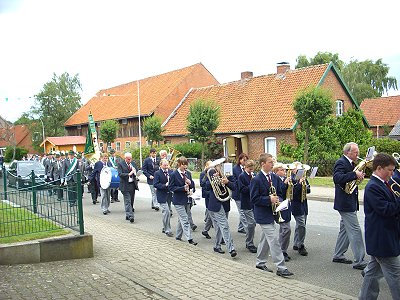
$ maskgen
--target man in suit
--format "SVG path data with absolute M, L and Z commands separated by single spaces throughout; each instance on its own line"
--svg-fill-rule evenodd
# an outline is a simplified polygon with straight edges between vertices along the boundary
M 76 205 L 77 196 L 76 185 L 77 182 L 76 177 L 76 173 L 78 169 L 78 161 L 73 150 L 68 151 L 68 158 L 67 158 L 63 161 L 63 165 L 61 179 L 62 184 L 63 184 L 68 187 L 67 188 L 68 200 L 71 207 L 75 205 Z
M 240 196 L 238 183 L 238 179 L 240 174 L 243 173 L 245 167 L 245 163 L 248 159 L 248 155 L 244 153 L 241 153 L 238 158 L 237 164 L 233 167 L 233 175 L 235 179 L 236 183 L 236 187 L 232 192 L 232 198 L 235 202 L 239 213 L 239 217 L 238 232 L 241 233 L 246 234 L 246 232 L 245 228 L 247 228 L 247 225 L 245 224 L 246 220 L 245 214 L 241 208 L 240 200 Z
M 85 167 L 86 172 L 88 180 L 88 189 L 91 195 L 92 202 L 94 205 L 99 202 L 98 201 L 97 199 L 100 193 L 99 187 L 100 185 L 97 181 L 96 177 L 95 176 L 91 176 L 93 172 L 94 166 L 93 162 L 89 161 L 91 160 L 86 160 Z
M 152 209 L 159 210 L 159 204 L 157 200 L 155 189 L 153 183 L 154 178 L 154 174 L 159 168 L 159 161 L 156 156 L 156 149 L 152 148 L 151 150 L 150 148 L 150 156 L 145 159 L 142 166 L 143 174 L 146 176 L 148 185 L 149 185 L 152 197 Z
M 375 156 L 373 163 L 373 173 L 369 182 L 367 183 L 364 194 L 365 232 L 366 251 L 372 257 L 365 270 L 364 280 L 361 289 L 359 299 L 377 299 L 379 294 L 379 281 L 383 276 L 386 279 L 393 299 L 400 299 L 400 244 L 399 240 L 400 236 L 400 199 L 395 196 L 388 182 L 395 169 L 396 161 L 391 155 L 380 153 Z
M 103 152 L 100 156 L 100 160 L 95 163 L 93 171 L 91 175 L 90 176 L 89 181 L 93 182 L 93 178 L 95 178 L 97 183 L 100 190 L 101 198 L 101 209 L 104 215 L 106 215 L 110 212 L 109 208 L 110 204 L 110 187 L 109 187 L 105 189 L 101 186 L 100 181 L 100 176 L 102 171 L 104 167 L 109 167 L 108 162 L 108 154 Z
M 56 153 L 55 156 L 55 161 L 51 164 L 50 171 L 50 180 L 53 184 L 55 188 L 53 190 L 53 194 L 57 194 L 57 200 L 61 201 L 63 198 L 63 190 L 61 186 L 60 188 L 61 182 L 60 178 L 61 180 L 62 169 L 63 163 L 62 163 L 60 154 Z
M 132 154 L 128 152 L 124 154 L 124 161 L 120 161 L 118 164 L 118 174 L 120 178 L 120 183 L 119 188 L 123 196 L 124 200 L 124 205 L 126 217 L 126 220 L 129 220 L 132 224 L 134 221 L 134 211 L 133 207 L 135 196 L 135 190 L 138 190 L 138 181 L 136 176 L 137 174 L 137 167 L 136 163 L 132 159 Z
M 260 225 L 261 229 L 260 241 L 258 246 L 257 253 L 256 268 L 269 272 L 273 272 L 266 265 L 269 252 L 270 250 L 272 259 L 277 268 L 276 275 L 284 277 L 288 277 L 294 275 L 286 268 L 284 257 L 278 239 L 278 231 L 275 225 L 274 214 L 273 216 L 274 207 L 277 207 L 282 200 L 285 194 L 285 187 L 281 179 L 275 174 L 271 172 L 274 164 L 272 155 L 267 153 L 262 153 L 259 160 L 261 166 L 261 170 L 256 177 L 251 180 L 250 187 L 250 198 L 254 206 L 254 215 L 256 223 Z
M 359 210 L 358 191 L 358 187 L 350 194 L 345 193 L 345 187 L 346 183 L 357 179 L 363 180 L 365 174 L 359 170 L 353 171 L 359 154 L 359 149 L 356 143 L 350 142 L 345 145 L 343 149 L 343 154 L 341 158 L 337 160 L 334 166 L 333 176 L 333 180 L 335 184 L 335 188 L 334 209 L 338 211 L 341 217 L 340 228 L 336 243 L 335 250 L 333 257 L 333 262 L 337 263 L 352 264 L 354 269 L 363 270 L 368 263 L 364 261 L 365 253 L 365 249 L 361 230 L 357 216 L 357 211 Z M 349 244 L 351 248 L 354 256 L 354 261 L 347 259 L 344 254 L 348 250 Z
M 119 160 L 116 156 L 116 153 L 114 149 L 111 149 L 109 152 L 110 156 L 109 157 L 109 163 L 110 167 L 117 169 L 117 166 L 119 162 Z M 116 188 L 112 188 L 110 192 L 111 196 L 111 203 L 116 202 L 120 202 L 118 198 L 118 191 L 119 191 L 118 187 Z
M 177 169 L 171 174 L 169 183 L 170 189 L 173 193 L 172 202 L 178 215 L 178 223 L 176 233 L 176 239 L 181 240 L 183 234 L 184 234 L 188 242 L 193 245 L 197 245 L 197 243 L 193 240 L 187 211 L 190 209 L 191 201 L 189 198 L 190 194 L 195 191 L 195 186 L 191 174 L 187 169 L 188 165 L 187 159 L 183 155 L 177 159 Z
M 154 179 L 154 187 L 156 188 L 157 200 L 160 205 L 162 213 L 162 221 L 163 225 L 162 232 L 166 234 L 168 237 L 172 237 L 173 235 L 171 228 L 170 221 L 171 216 L 170 213 L 170 205 L 172 197 L 172 193 L 169 186 L 169 179 L 173 171 L 169 169 L 169 162 L 164 157 L 160 162 L 160 169 L 155 172 Z

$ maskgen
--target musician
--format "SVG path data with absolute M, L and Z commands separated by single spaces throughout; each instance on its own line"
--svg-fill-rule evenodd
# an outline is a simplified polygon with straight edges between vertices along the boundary
M 202 189 L 202 196 L 205 200 L 205 207 L 206 205 L 204 223 L 205 221 L 204 230 L 202 231 L 202 235 L 207 239 L 211 239 L 211 235 L 210 237 L 209 232 L 213 224 L 208 208 L 209 202 L 210 186 L 207 174 L 207 171 L 211 163 L 211 161 L 207 161 L 205 165 L 204 169 L 200 174 L 200 185 Z
M 334 209 L 338 211 L 341 217 L 340 228 L 336 243 L 335 250 L 333 257 L 333 262 L 337 263 L 352 264 L 354 269 L 363 270 L 368 263 L 364 261 L 365 253 L 365 249 L 360 226 L 357 217 L 357 211 L 359 210 L 358 191 L 358 187 L 354 190 L 352 194 L 348 194 L 344 191 L 346 183 L 358 179 L 362 180 L 364 177 L 364 173 L 357 170 L 353 172 L 359 153 L 359 149 L 356 143 L 350 142 L 345 145 L 343 149 L 343 154 L 341 158 L 337 160 L 334 166 L 333 176 L 333 180 L 335 184 L 335 188 Z M 344 254 L 348 250 L 349 244 L 351 248 L 354 256 L 354 261 L 347 259 Z
M 89 179 L 92 183 L 94 177 L 96 178 L 96 182 L 100 191 L 101 197 L 101 209 L 104 215 L 106 215 L 110 212 L 109 208 L 110 204 L 110 187 L 106 188 L 108 189 L 103 189 L 100 184 L 100 175 L 103 168 L 108 167 L 108 154 L 103 152 L 100 156 L 100 160 L 95 163 L 93 171 Z
M 261 167 L 261 171 L 251 180 L 250 187 L 250 198 L 254 206 L 254 214 L 256 223 L 260 225 L 262 231 L 260 236 L 260 240 L 257 251 L 256 268 L 269 272 L 273 272 L 266 265 L 267 260 L 270 250 L 272 259 L 277 268 L 276 274 L 279 276 L 286 277 L 294 275 L 286 268 L 284 257 L 279 242 L 273 212 L 273 206 L 277 206 L 283 198 L 285 189 L 283 182 L 277 175 L 271 172 L 274 164 L 272 155 L 267 153 L 262 153 L 259 160 Z
M 193 245 L 197 245 L 197 242 L 194 241 L 192 237 L 190 225 L 187 212 L 190 208 L 191 202 L 189 198 L 190 193 L 195 191 L 195 187 L 190 171 L 187 170 L 188 164 L 187 160 L 183 155 L 177 159 L 177 169 L 171 174 L 169 183 L 170 189 L 173 193 L 172 203 L 173 203 L 178 214 L 178 222 L 176 234 L 176 239 L 181 240 L 183 233 L 189 243 Z
M 246 160 L 244 172 L 241 173 L 238 178 L 238 183 L 240 199 L 241 209 L 245 216 L 246 221 L 244 223 L 246 234 L 246 248 L 252 253 L 257 253 L 257 248 L 254 244 L 254 238 L 256 222 L 255 222 L 253 210 L 253 206 L 250 200 L 250 183 L 254 175 L 255 162 L 252 160 Z
M 124 161 L 119 161 L 117 165 L 118 170 L 118 174 L 120 178 L 120 183 L 119 188 L 123 196 L 125 212 L 126 216 L 126 220 L 129 220 L 132 224 L 134 221 L 134 210 L 133 206 L 135 197 L 135 190 L 138 190 L 138 180 L 136 175 L 138 170 L 136 163 L 132 159 L 132 153 L 128 152 L 124 154 Z
M 230 200 L 226 201 L 221 201 L 217 199 L 216 191 L 212 188 L 211 182 L 209 181 L 206 187 L 210 191 L 209 195 L 209 199 L 208 210 L 212 219 L 214 228 L 216 233 L 214 248 L 214 252 L 222 254 L 226 253 L 221 249 L 221 244 L 222 238 L 226 244 L 227 249 L 232 257 L 238 256 L 234 246 L 232 237 L 230 231 L 228 220 L 229 210 L 230 212 Z M 210 180 L 215 176 L 220 177 L 221 183 L 231 190 L 236 189 L 236 182 L 234 176 L 224 177 L 217 168 L 213 168 L 208 171 L 209 179 Z
M 147 182 L 150 188 L 152 199 L 152 209 L 156 210 L 157 212 L 159 209 L 159 204 L 157 200 L 155 189 L 153 183 L 154 178 L 154 174 L 159 168 L 159 161 L 156 156 L 156 149 L 152 148 L 151 147 L 149 157 L 148 157 L 144 160 L 142 168 L 143 172 L 147 179 Z
M 76 187 L 76 172 L 78 168 L 78 162 L 76 158 L 75 157 L 75 153 L 72 149 L 68 153 L 68 158 L 63 161 L 63 164 L 61 176 L 61 183 L 66 186 L 67 186 L 67 189 L 68 199 L 70 207 L 75 206 L 77 197 L 76 192 L 75 185 Z
M 287 210 L 281 210 L 281 216 L 284 221 L 279 223 L 279 241 L 283 255 L 284 255 L 285 262 L 290 261 L 291 257 L 288 255 L 287 251 L 290 241 L 291 231 L 291 227 L 290 225 L 292 208 L 291 201 L 289 201 Z M 275 163 L 272 171 L 279 177 L 286 186 L 288 185 L 291 178 L 287 178 L 286 173 L 286 166 L 281 163 Z
M 87 173 L 88 181 L 88 188 L 91 195 L 92 202 L 94 205 L 99 202 L 97 199 L 100 193 L 100 188 L 99 190 L 100 183 L 97 182 L 97 178 L 95 176 L 91 176 L 93 172 L 94 166 L 94 164 L 89 160 L 87 160 L 85 164 L 85 168 Z
M 160 205 L 162 214 L 162 219 L 163 227 L 162 232 L 166 234 L 168 237 L 172 237 L 173 235 L 171 228 L 170 221 L 171 216 L 170 213 L 170 205 L 172 197 L 172 193 L 169 186 L 169 179 L 173 171 L 169 169 L 169 163 L 167 159 L 163 158 L 160 162 L 160 169 L 155 172 L 154 177 L 154 187 L 156 188 L 157 200 Z
M 296 167 L 292 172 L 293 193 L 292 206 L 292 214 L 294 217 L 296 222 L 294 236 L 294 240 L 293 249 L 298 251 L 299 254 L 303 256 L 307 256 L 308 252 L 304 244 L 306 233 L 306 224 L 308 212 L 307 194 L 310 193 L 310 186 L 308 181 L 304 175 L 296 180 L 296 177 L 298 170 L 303 169 L 301 162 L 295 162 L 293 163 Z M 306 170 L 303 171 L 306 172 Z
M 388 183 L 389 180 L 395 169 L 396 161 L 391 155 L 380 153 L 375 156 L 373 163 L 373 173 L 370 180 L 365 187 L 364 198 L 365 226 L 365 233 L 366 251 L 372 258 L 365 269 L 365 273 L 360 292 L 359 299 L 377 299 L 379 294 L 379 281 L 383 276 L 386 279 L 393 299 L 400 299 L 400 245 L 399 241 L 400 233 L 400 199 L 396 198 Z
M 50 169 L 50 179 L 53 183 L 55 188 L 53 190 L 53 194 L 57 194 L 57 200 L 61 201 L 62 199 L 63 201 L 63 190 L 60 186 L 61 182 L 62 169 L 63 163 L 62 165 L 61 157 L 59 153 L 55 153 L 55 161 L 51 164 Z
M 116 153 L 114 149 L 112 149 L 108 152 L 110 153 L 109 160 L 109 165 L 114 168 L 117 169 L 117 166 L 119 162 L 119 158 L 117 156 L 116 158 Z M 111 203 L 116 202 L 120 202 L 118 198 L 118 192 L 119 190 L 117 186 L 116 188 L 112 188 L 110 191 L 111 197 Z
M 238 182 L 239 175 L 244 171 L 245 166 L 245 162 L 249 159 L 247 154 L 243 153 L 241 153 L 238 158 L 237 164 L 233 167 L 233 173 L 235 180 L 236 187 L 232 192 L 232 198 L 235 202 L 239 213 L 239 217 L 238 232 L 241 233 L 246 234 L 246 232 L 245 228 L 247 228 L 246 223 L 245 225 L 246 219 L 245 215 L 241 207 L 240 202 L 240 198 Z

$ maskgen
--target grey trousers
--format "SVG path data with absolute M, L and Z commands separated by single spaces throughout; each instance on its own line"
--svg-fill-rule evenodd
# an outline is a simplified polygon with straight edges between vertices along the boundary
M 296 246 L 299 248 L 304 245 L 305 238 L 306 234 L 306 225 L 307 215 L 301 215 L 297 216 L 294 216 L 296 222 L 294 236 L 294 246 Z
M 162 216 L 163 231 L 164 229 L 165 231 L 165 233 L 170 233 L 172 232 L 170 222 L 171 215 L 170 217 L 170 211 L 168 203 L 167 202 L 165 203 L 159 203 L 161 208 Z
M 243 210 L 243 211 L 246 221 L 244 225 L 244 226 L 246 233 L 246 245 L 247 247 L 252 246 L 254 246 L 254 238 L 256 222 L 255 222 L 253 210 Z
M 350 244 L 354 257 L 354 261 L 353 266 L 362 266 L 366 264 L 364 260 L 365 254 L 365 249 L 360 226 L 358 220 L 356 212 L 344 212 L 338 211 L 341 216 L 340 226 L 340 230 L 337 239 L 335 248 L 335 252 L 333 258 L 339 258 L 337 259 L 345 258 L 345 254 Z
M 217 212 L 209 211 L 211 217 L 213 221 L 214 227 L 216 234 L 214 248 L 220 249 L 221 247 L 221 242 L 222 238 L 223 238 L 226 244 L 227 250 L 230 252 L 235 249 L 233 244 L 233 240 L 230 231 L 229 227 L 228 218 L 229 213 L 225 211 L 221 204 L 221 209 Z
M 176 233 L 176 238 L 181 238 L 183 233 L 188 241 L 192 239 L 191 230 L 191 228 L 189 222 L 186 207 L 190 204 L 185 204 L 187 205 L 174 205 L 176 211 L 178 215 L 178 221 Z
M 276 266 L 278 270 L 284 270 L 288 268 L 285 266 L 284 257 L 279 243 L 278 236 L 278 232 L 275 226 L 275 222 L 271 224 L 259 224 L 262 230 L 260 237 L 260 241 L 257 249 L 257 253 L 256 266 L 265 266 L 268 258 L 269 252 L 271 252 L 272 261 Z
M 129 217 L 134 217 L 134 214 L 132 206 L 132 197 L 134 200 L 135 194 L 135 190 L 131 191 L 121 191 L 122 195 L 123 195 L 124 205 L 126 217 L 131 218 Z
M 109 211 L 110 201 L 110 188 L 106 189 L 102 189 L 100 186 L 101 200 L 101 208 L 103 212 L 107 212 Z
M 149 183 L 150 191 L 151 191 L 152 207 L 159 207 L 159 204 L 157 200 L 156 191 L 154 185 L 150 185 Z
M 359 300 L 368 300 L 377 299 L 379 294 L 379 280 L 384 276 L 387 282 L 393 299 L 400 299 L 400 257 L 377 257 L 371 256 L 371 260 L 368 264 L 367 268 L 364 269 L 365 273 L 359 296 Z
M 236 204 L 239 214 L 239 218 L 238 231 L 245 230 L 245 225 L 246 219 L 243 210 L 241 208 L 241 201 L 239 200 L 234 200 Z
M 207 231 L 208 232 L 211 228 L 213 224 L 210 214 L 207 208 L 206 208 L 205 212 L 205 216 L 204 223 L 205 221 L 204 231 Z
M 291 230 L 290 222 L 282 222 L 284 223 L 279 223 L 280 228 L 279 229 L 279 241 L 281 248 L 282 252 L 287 252 L 288 247 L 290 242 Z

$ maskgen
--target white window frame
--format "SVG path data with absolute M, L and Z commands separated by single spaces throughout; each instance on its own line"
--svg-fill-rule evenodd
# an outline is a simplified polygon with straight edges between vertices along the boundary
M 189 139 L 189 143 L 195 143 L 195 140 L 193 139 Z
M 267 137 L 265 138 L 264 139 L 264 152 L 267 153 L 271 154 L 273 157 L 277 157 L 277 141 L 276 137 Z M 271 145 L 272 146 L 269 145 L 273 140 L 275 148 L 276 149 L 271 149 L 269 148 L 273 146 Z
M 131 144 L 131 142 L 129 141 L 125 141 L 125 149 L 126 149 L 130 148 Z
M 119 142 L 117 142 L 115 143 L 116 147 L 116 151 L 119 151 L 117 152 L 121 151 L 121 143 Z
M 343 115 L 344 109 L 344 101 L 339 99 L 337 100 L 336 100 L 335 104 L 335 108 L 336 116 L 339 117 Z

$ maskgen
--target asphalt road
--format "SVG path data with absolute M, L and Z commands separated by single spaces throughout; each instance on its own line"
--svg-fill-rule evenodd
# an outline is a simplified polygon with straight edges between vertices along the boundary
M 355 270 L 349 265 L 332 263 L 332 257 L 339 226 L 339 214 L 332 209 L 333 204 L 329 202 L 309 201 L 309 214 L 307 226 L 306 246 L 310 255 L 306 257 L 300 256 L 296 251 L 292 250 L 292 243 L 288 252 L 292 259 L 287 265 L 290 271 L 294 272 L 296 280 L 312 284 L 357 297 L 362 281 L 362 277 L 359 270 Z M 136 193 L 135 208 L 135 223 L 131 225 L 153 234 L 165 235 L 161 233 L 162 226 L 161 213 L 151 209 L 150 192 L 148 185 L 144 183 L 139 184 L 140 191 Z M 238 252 L 238 256 L 234 261 L 255 267 L 255 254 L 250 253 L 245 247 L 245 235 L 237 232 L 238 216 L 235 204 L 231 203 L 232 210 L 229 217 L 230 225 L 235 247 Z M 192 209 L 194 221 L 198 227 L 193 235 L 195 241 L 199 242 L 197 247 L 230 260 L 229 253 L 219 254 L 213 252 L 214 239 L 206 240 L 201 234 L 204 225 L 203 221 L 204 213 L 204 201 L 200 200 Z M 122 195 L 120 193 L 119 198 L 122 202 L 112 203 L 110 208 L 111 213 L 103 218 L 110 218 L 110 226 L 120 223 L 126 222 L 123 207 Z M 100 205 L 93 205 L 85 188 L 84 199 L 84 214 L 101 214 Z M 381 285 L 380 299 L 391 299 L 390 293 L 386 281 L 382 280 Z M 170 222 L 174 232 L 177 222 L 177 216 L 175 212 Z M 260 229 L 257 225 L 256 229 L 255 244 L 258 245 Z M 359 220 L 362 227 L 364 218 L 361 207 L 359 214 Z M 352 259 L 352 253 L 350 248 L 346 258 Z M 294 220 L 292 220 L 292 238 L 294 231 Z M 210 235 L 214 238 L 215 234 L 211 228 Z M 270 260 L 268 266 L 275 269 Z

